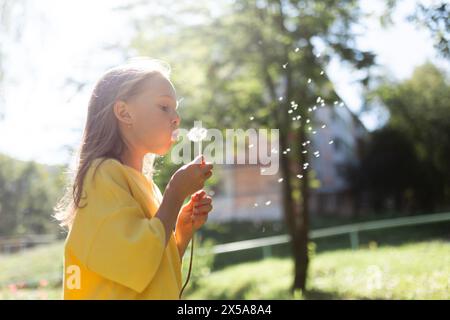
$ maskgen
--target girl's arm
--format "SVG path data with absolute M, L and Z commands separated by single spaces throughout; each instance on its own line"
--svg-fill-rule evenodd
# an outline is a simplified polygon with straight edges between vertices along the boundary
M 155 216 L 159 218 L 162 222 L 164 226 L 165 230 L 165 245 L 166 247 L 172 233 L 173 227 L 174 227 L 180 210 L 184 200 L 184 198 L 179 196 L 174 192 L 172 192 L 170 182 L 166 189 L 160 206 Z
M 195 160 L 177 170 L 170 180 L 165 190 L 161 203 L 155 216 L 159 218 L 164 225 L 165 233 L 165 245 L 166 247 L 176 223 L 178 215 L 185 198 L 189 195 L 197 191 L 202 188 L 205 182 L 212 174 L 212 164 L 200 165 Z
M 177 225 L 175 232 L 175 237 L 179 254 L 181 261 L 183 257 L 188 245 L 191 240 L 193 235 L 192 230 L 191 231 L 187 230 L 184 230 Z

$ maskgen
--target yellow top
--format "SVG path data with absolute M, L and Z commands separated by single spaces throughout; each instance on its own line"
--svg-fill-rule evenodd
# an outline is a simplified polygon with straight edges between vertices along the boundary
M 165 245 L 165 231 L 162 221 L 154 216 L 162 200 L 161 192 L 154 182 L 132 167 L 122 164 L 117 160 L 109 158 L 99 165 L 94 176 L 93 171 L 103 158 L 98 158 L 93 161 L 84 178 L 81 206 L 77 211 L 74 222 L 65 242 L 64 253 L 64 276 L 63 281 L 64 299 L 178 299 L 181 288 L 181 271 L 182 261 L 176 244 L 175 233 L 173 231 L 166 248 Z

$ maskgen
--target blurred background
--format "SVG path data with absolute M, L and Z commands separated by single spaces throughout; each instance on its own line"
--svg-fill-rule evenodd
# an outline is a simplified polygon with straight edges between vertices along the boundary
M 450 151 L 449 6 L 446 1 L 398 0 L 372 1 L 367 0 L 145 1 L 58 1 L 0 0 L 0 299 L 61 299 L 64 230 L 50 216 L 67 183 L 64 171 L 70 167 L 84 129 L 88 101 L 96 80 L 104 71 L 137 56 L 148 56 L 169 62 L 180 105 L 179 110 L 183 128 L 191 128 L 195 120 L 201 120 L 204 127 L 224 129 L 280 128 L 280 149 L 280 169 L 278 175 L 262 175 L 260 164 L 215 165 L 215 174 L 206 187 L 214 199 L 214 209 L 204 227 L 197 232 L 192 279 L 186 290 L 186 299 L 450 299 Z M 178 166 L 171 163 L 169 155 L 157 159 L 155 181 L 162 191 Z M 184 257 L 183 282 L 186 277 L 190 252 L 188 248 Z

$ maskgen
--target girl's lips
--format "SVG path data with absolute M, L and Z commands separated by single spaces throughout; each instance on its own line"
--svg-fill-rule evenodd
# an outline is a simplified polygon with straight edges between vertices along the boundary
M 172 132 L 171 140 L 173 141 L 177 141 L 179 132 L 179 129 L 177 129 Z

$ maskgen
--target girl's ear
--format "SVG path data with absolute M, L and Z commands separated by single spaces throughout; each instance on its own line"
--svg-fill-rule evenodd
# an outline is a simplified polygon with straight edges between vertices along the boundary
M 113 107 L 114 113 L 117 119 L 121 122 L 126 125 L 131 125 L 133 121 L 133 120 L 129 111 L 129 106 L 123 101 L 119 100 L 117 101 L 116 101 Z

